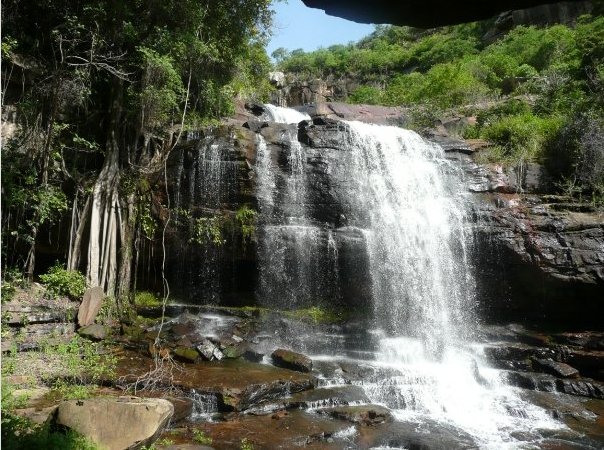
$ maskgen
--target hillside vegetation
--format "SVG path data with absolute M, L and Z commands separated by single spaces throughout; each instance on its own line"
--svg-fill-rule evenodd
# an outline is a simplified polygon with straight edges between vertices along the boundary
M 279 69 L 303 78 L 349 78 L 359 82 L 360 86 L 349 95 L 348 102 L 410 107 L 414 112 L 415 126 L 419 128 L 431 124 L 435 118 L 448 114 L 477 115 L 477 126 L 465 129 L 465 137 L 484 138 L 497 145 L 483 159 L 514 164 L 532 161 L 544 163 L 560 185 L 568 192 L 590 197 L 601 203 L 604 186 L 604 16 L 594 15 L 580 17 L 575 27 L 557 25 L 541 28 L 533 26 L 518 26 L 495 42 L 486 42 L 483 38 L 491 22 L 483 22 L 447 27 L 428 31 L 394 26 L 377 26 L 374 33 L 355 44 L 338 45 L 308 53 L 298 50 L 289 53 L 280 48 L 273 54 Z

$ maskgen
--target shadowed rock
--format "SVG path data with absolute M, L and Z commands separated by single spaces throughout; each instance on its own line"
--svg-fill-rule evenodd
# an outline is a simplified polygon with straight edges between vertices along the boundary
M 297 371 L 302 372 L 310 372 L 312 369 L 312 360 L 305 355 L 284 349 L 277 349 L 271 355 L 273 363 L 275 366 Z

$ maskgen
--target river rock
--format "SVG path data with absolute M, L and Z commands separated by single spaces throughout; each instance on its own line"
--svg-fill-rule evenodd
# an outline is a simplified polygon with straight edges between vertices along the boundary
M 106 328 L 100 324 L 96 324 L 92 323 L 92 324 L 86 326 L 78 330 L 78 334 L 83 337 L 93 340 L 98 341 L 102 340 L 106 338 L 107 334 Z
M 100 309 L 104 295 L 103 289 L 97 286 L 87 289 L 84 294 L 83 299 L 78 311 L 78 326 L 83 327 L 93 323 Z
M 555 361 L 550 358 L 544 359 L 534 358 L 533 361 L 533 367 L 536 369 L 555 376 L 565 378 L 575 378 L 579 376 L 579 371 L 573 367 L 565 363 Z
M 193 362 L 197 361 L 200 357 L 199 353 L 196 349 L 188 347 L 183 347 L 179 346 L 174 349 L 174 354 L 181 359 L 189 362 Z
M 161 433 L 174 413 L 174 406 L 168 400 L 160 399 L 129 397 L 117 398 L 95 398 L 84 400 L 73 400 L 64 402 L 59 405 L 56 423 L 71 429 L 85 436 L 100 446 L 109 450 L 121 450 L 145 446 L 155 441 Z
M 224 357 L 224 355 L 220 348 L 208 339 L 204 339 L 197 347 L 198 352 L 202 355 L 203 358 L 209 361 L 212 360 L 222 360 Z
M 302 372 L 310 372 L 312 369 L 312 360 L 307 356 L 299 353 L 284 349 L 277 349 L 271 354 L 272 361 L 275 366 L 297 371 Z
M 325 414 L 337 419 L 345 420 L 363 425 L 374 425 L 392 421 L 393 419 L 392 415 L 387 408 L 377 405 L 361 405 L 357 406 L 344 406 L 317 410 L 321 414 Z

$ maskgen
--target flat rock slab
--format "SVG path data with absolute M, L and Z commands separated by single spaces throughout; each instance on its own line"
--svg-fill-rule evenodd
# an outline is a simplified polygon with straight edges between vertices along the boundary
M 426 420 L 421 423 L 409 422 L 391 422 L 369 427 L 358 427 L 359 435 L 356 442 L 358 448 L 394 448 L 417 449 L 444 450 L 457 449 L 455 450 L 468 449 L 474 450 L 480 447 L 473 441 L 473 438 L 462 431 L 442 423 L 432 422 Z
M 194 389 L 198 392 L 217 394 L 227 409 L 242 411 L 258 404 L 288 396 L 294 393 L 314 388 L 317 383 L 316 378 L 310 374 L 297 372 L 268 365 L 249 362 L 242 360 L 225 360 L 221 361 L 210 361 L 186 366 L 186 370 L 173 369 L 171 380 L 165 379 L 165 385 L 173 384 L 186 390 Z M 117 370 L 119 376 L 124 376 L 127 382 L 132 382 L 153 368 L 153 360 L 133 352 L 125 352 L 125 357 L 120 358 Z
M 103 448 L 110 450 L 121 450 L 140 447 L 152 443 L 161 433 L 174 413 L 174 407 L 168 400 L 160 399 L 129 397 L 119 397 L 117 398 L 94 398 L 86 400 L 75 400 L 63 402 L 59 405 L 56 422 L 85 436 Z
M 256 450 L 289 449 L 301 448 L 316 450 L 341 450 L 345 448 L 355 448 L 348 439 L 338 438 L 337 433 L 355 426 L 346 422 L 333 420 L 327 417 L 314 414 L 299 410 L 294 410 L 281 416 L 277 414 L 271 415 L 257 416 L 239 415 L 232 420 L 221 422 L 211 422 L 199 424 L 197 428 L 201 430 L 214 441 L 210 445 L 218 449 L 240 449 L 242 440 L 246 439 Z M 172 438 L 178 443 L 179 436 Z
M 389 409 L 378 405 L 359 405 L 357 406 L 344 406 L 317 410 L 318 413 L 328 415 L 334 418 L 344 420 L 363 425 L 374 425 L 386 422 L 391 422 L 393 419 L 392 415 Z
M 51 406 L 38 408 L 33 407 L 29 408 L 23 408 L 14 410 L 14 413 L 19 416 L 27 419 L 31 421 L 36 424 L 43 425 L 49 422 L 52 418 L 58 407 L 58 405 Z

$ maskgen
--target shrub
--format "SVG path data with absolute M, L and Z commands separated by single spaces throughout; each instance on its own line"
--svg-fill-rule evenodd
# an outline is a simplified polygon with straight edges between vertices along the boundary
M 556 139 L 548 148 L 546 164 L 550 172 L 559 179 L 566 179 L 583 191 L 590 191 L 600 195 L 604 190 L 604 139 L 604 118 L 600 117 L 593 111 L 586 111 L 571 118 L 560 131 Z
M 55 266 L 51 267 L 47 273 L 40 276 L 41 281 L 45 284 L 49 292 L 55 296 L 67 296 L 73 299 L 79 299 L 85 292 L 87 285 L 85 276 L 77 271 L 66 270 L 62 265 L 56 264 Z
M 350 103 L 375 105 L 383 103 L 383 92 L 381 89 L 371 86 L 361 86 L 356 89 L 349 95 L 348 100 Z
M 241 230 L 243 241 L 244 247 L 246 243 L 253 240 L 255 236 L 257 215 L 257 211 L 250 208 L 246 205 L 245 205 L 238 209 L 236 213 L 235 218 Z
M 492 142 L 501 148 L 503 157 L 510 163 L 520 163 L 530 161 L 541 161 L 544 155 L 544 150 L 557 134 L 563 122 L 560 117 L 540 117 L 528 112 L 511 116 L 505 116 L 482 129 L 482 137 Z

